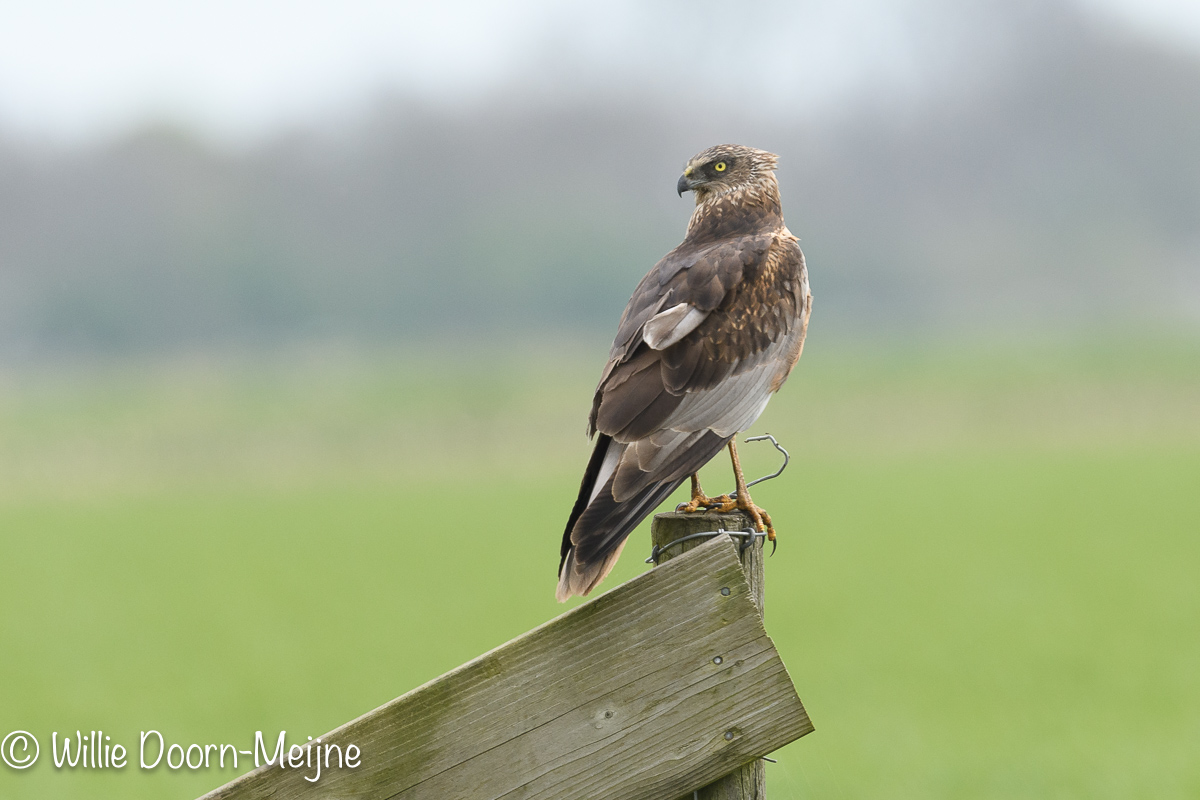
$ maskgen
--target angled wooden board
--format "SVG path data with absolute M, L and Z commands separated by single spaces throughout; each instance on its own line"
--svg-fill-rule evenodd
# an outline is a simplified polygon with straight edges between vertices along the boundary
M 812 731 L 811 723 L 754 605 L 731 538 L 723 536 L 686 553 L 321 737 L 322 742 L 361 747 L 361 767 L 326 770 L 316 783 L 305 780 L 314 770 L 263 766 L 204 796 L 203 800 L 322 798 L 367 798 L 383 800 L 454 800 L 458 798 L 657 800 L 681 796 Z

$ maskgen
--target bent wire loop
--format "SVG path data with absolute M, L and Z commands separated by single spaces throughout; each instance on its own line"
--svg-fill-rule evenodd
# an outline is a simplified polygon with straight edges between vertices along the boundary
M 744 441 L 747 443 L 758 441 L 769 440 L 776 449 L 784 455 L 784 460 L 778 470 L 768 475 L 760 477 L 745 484 L 747 488 L 771 479 L 779 477 L 784 471 L 790 463 L 790 455 L 787 449 L 782 446 L 773 435 L 768 433 L 762 435 L 748 438 Z M 736 495 L 736 491 L 731 493 L 731 497 Z

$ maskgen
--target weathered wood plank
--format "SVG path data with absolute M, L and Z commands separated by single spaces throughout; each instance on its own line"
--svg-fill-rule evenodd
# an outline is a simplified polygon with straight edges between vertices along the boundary
M 812 728 L 776 650 L 764 630 L 731 540 L 722 536 L 587 603 L 320 738 L 322 742 L 361 747 L 363 764 L 357 769 L 329 769 L 314 783 L 303 779 L 314 771 L 264 766 L 204 796 L 204 800 L 319 798 L 394 798 L 398 800 L 473 798 L 660 800 L 687 793 L 807 733 Z

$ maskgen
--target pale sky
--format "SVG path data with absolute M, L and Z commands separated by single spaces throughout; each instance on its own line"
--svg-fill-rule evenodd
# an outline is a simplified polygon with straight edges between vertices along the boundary
M 602 85 L 606 76 L 643 77 L 682 87 L 706 83 L 718 91 L 745 91 L 745 72 L 729 77 L 724 42 L 750 41 L 760 35 L 763 15 L 744 15 L 713 1 L 666 5 L 617 0 L 603 4 L 541 0 L 449 0 L 441 3 L 365 0 L 0 0 L 0 131 L 75 142 L 106 136 L 150 120 L 175 120 L 221 138 L 250 139 L 284 126 L 352 108 L 387 86 L 400 86 L 432 96 L 468 97 L 505 81 L 592 81 Z M 867 82 L 905 81 L 921 49 L 910 41 L 912 11 L 894 0 L 811 0 L 772 5 L 771 46 L 737 50 L 737 62 L 755 75 L 801 75 L 784 87 L 760 83 L 749 91 L 788 92 L 800 103 L 821 103 Z M 1200 3 L 1195 0 L 1085 0 L 1148 32 L 1200 47 Z

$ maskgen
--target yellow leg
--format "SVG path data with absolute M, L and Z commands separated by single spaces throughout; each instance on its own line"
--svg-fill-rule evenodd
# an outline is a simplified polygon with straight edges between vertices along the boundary
M 736 487 L 736 500 L 735 507 L 750 516 L 759 532 L 766 531 L 768 540 L 775 543 L 776 537 L 770 515 L 763 509 L 754 504 L 749 494 L 741 468 L 735 440 L 731 439 L 728 445 L 735 475 Z

